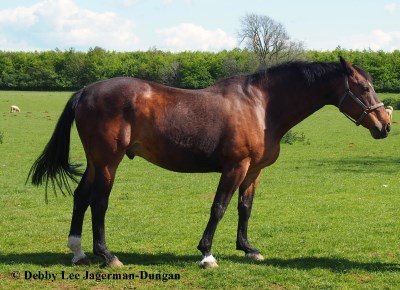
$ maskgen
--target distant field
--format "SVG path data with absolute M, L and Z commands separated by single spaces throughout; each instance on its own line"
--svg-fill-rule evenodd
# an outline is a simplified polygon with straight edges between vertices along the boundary
M 49 204 L 44 203 L 44 188 L 35 188 L 24 183 L 31 164 L 47 143 L 62 109 L 71 93 L 67 92 L 12 92 L 0 91 L 0 130 L 3 134 L 3 142 L 0 147 L 0 288 L 52 289 L 83 288 L 108 289 L 183 288 L 201 288 L 308 289 L 312 288 L 327 289 L 400 289 L 400 139 L 399 112 L 395 110 L 393 128 L 389 137 L 383 140 L 374 140 L 366 129 L 355 126 L 333 107 L 326 107 L 294 128 L 295 132 L 304 133 L 308 143 L 283 144 L 278 162 L 265 170 L 256 195 L 249 230 L 250 241 L 262 252 L 267 261 L 255 264 L 243 258 L 243 253 L 235 250 L 237 218 L 235 197 L 217 231 L 212 249 L 220 265 L 218 269 L 202 270 L 198 266 L 200 255 L 196 248 L 209 216 L 209 211 L 219 178 L 219 174 L 182 174 L 170 172 L 154 166 L 139 158 L 132 160 L 124 159 L 120 166 L 110 201 L 106 224 L 108 245 L 125 265 L 123 269 L 100 269 L 101 261 L 91 254 L 92 245 L 90 215 L 88 210 L 83 230 L 83 247 L 95 263 L 89 267 L 70 267 L 71 255 L 66 246 L 72 208 L 72 197 L 49 195 Z M 86 270 L 92 273 L 138 273 L 143 270 L 152 273 L 178 273 L 182 279 L 164 282 L 146 279 L 122 280 L 108 280 L 61 279 L 61 272 L 84 275 Z M 73 129 L 71 159 L 84 163 L 84 154 L 75 129 Z M 58 274 L 56 281 L 24 280 L 24 271 Z M 9 114 L 11 104 L 17 104 L 22 110 L 20 114 Z M 10 276 L 11 272 L 20 272 L 19 280 Z M 381 94 L 383 98 L 397 95 Z

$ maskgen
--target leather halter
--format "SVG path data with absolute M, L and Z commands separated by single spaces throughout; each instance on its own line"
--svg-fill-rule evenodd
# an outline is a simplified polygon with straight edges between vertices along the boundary
M 348 82 L 348 78 L 349 77 L 345 76 L 345 92 L 344 94 L 339 101 L 339 103 L 338 107 L 340 111 L 341 112 L 349 119 L 358 126 L 359 126 L 367 115 L 380 107 L 384 106 L 385 105 L 381 102 L 371 106 L 367 107 L 359 98 L 355 96 L 353 92 L 350 90 Z M 363 109 L 363 112 L 358 119 L 353 118 L 342 110 L 342 104 L 348 95 L 349 96 Z

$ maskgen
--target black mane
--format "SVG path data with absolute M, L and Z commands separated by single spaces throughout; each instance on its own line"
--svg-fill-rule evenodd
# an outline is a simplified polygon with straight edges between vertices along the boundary
M 353 65 L 354 68 L 365 78 L 371 83 L 372 83 L 372 78 L 369 74 L 369 73 L 365 71 L 365 70 L 360 67 L 356 65 Z
M 281 79 L 287 81 L 300 81 L 308 85 L 312 85 L 318 83 L 328 80 L 335 76 L 344 75 L 345 71 L 340 63 L 328 62 L 315 62 L 295 61 L 293 62 L 288 62 L 267 68 L 268 69 L 262 69 L 252 74 L 248 75 L 248 79 L 249 83 L 262 81 L 266 79 L 278 81 Z

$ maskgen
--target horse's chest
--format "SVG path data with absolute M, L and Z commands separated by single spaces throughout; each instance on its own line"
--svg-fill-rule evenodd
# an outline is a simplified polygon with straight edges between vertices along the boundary
M 265 146 L 263 150 L 263 151 L 258 154 L 253 158 L 252 167 L 257 169 L 261 169 L 268 166 L 272 165 L 276 161 L 279 156 L 280 148 L 279 144 L 273 144 L 275 145 Z

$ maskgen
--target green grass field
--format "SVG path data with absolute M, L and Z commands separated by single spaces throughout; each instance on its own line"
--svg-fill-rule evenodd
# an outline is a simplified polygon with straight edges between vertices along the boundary
M 389 137 L 383 140 L 374 140 L 366 129 L 355 126 L 333 107 L 324 108 L 294 128 L 295 132 L 304 132 L 309 144 L 297 142 L 293 145 L 283 144 L 278 162 L 265 170 L 256 195 L 249 230 L 249 239 L 264 255 L 266 262 L 255 263 L 245 259 L 243 253 L 235 250 L 237 215 L 235 197 L 218 228 L 214 239 L 213 252 L 221 267 L 204 271 L 197 266 L 201 256 L 196 247 L 209 217 L 209 211 L 219 178 L 219 174 L 182 174 L 170 172 L 154 166 L 139 158 L 132 160 L 124 159 L 119 168 L 106 219 L 108 246 L 126 266 L 121 269 L 102 269 L 101 261 L 91 254 L 92 245 L 90 211 L 86 215 L 83 233 L 83 247 L 94 263 L 89 267 L 72 267 L 69 262 L 72 256 L 66 246 L 72 208 L 72 198 L 49 194 L 49 203 L 45 204 L 44 189 L 24 184 L 29 168 L 48 140 L 70 93 L 62 92 L 11 92 L 1 91 L 0 96 L 0 130 L 3 134 L 3 142 L 0 146 L 0 288 L 52 289 L 85 288 L 104 289 L 188 288 L 201 289 L 225 288 L 230 289 L 400 289 L 400 178 L 399 114 L 395 111 L 393 129 Z M 101 281 L 81 279 L 87 269 L 90 273 L 140 273 L 180 273 L 180 280 L 163 281 L 146 279 L 120 280 L 105 279 Z M 84 155 L 75 128 L 72 133 L 71 159 L 84 163 Z M 24 279 L 25 271 L 57 274 L 56 281 Z M 61 279 L 62 270 L 67 274 L 80 274 L 80 279 Z M 9 114 L 11 104 L 20 106 L 22 113 Z M 20 272 L 19 279 L 10 274 Z

